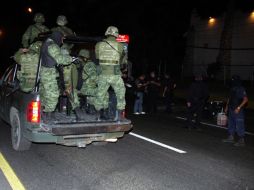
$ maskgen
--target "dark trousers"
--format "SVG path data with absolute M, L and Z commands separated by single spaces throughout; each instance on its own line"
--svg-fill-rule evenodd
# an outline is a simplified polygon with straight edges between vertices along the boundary
M 233 109 L 229 109 L 228 126 L 228 131 L 229 135 L 232 135 L 232 137 L 235 133 L 236 132 L 239 137 L 242 138 L 243 138 L 245 134 L 244 117 L 244 113 L 242 109 L 238 114 L 234 113 L 234 110 Z
M 147 97 L 147 112 L 150 113 L 155 113 L 157 112 L 157 108 L 158 94 L 157 92 L 148 92 Z
M 199 127 L 202 113 L 203 109 L 203 103 L 199 103 L 200 102 L 196 103 L 191 103 L 191 107 L 188 108 L 187 113 L 187 119 L 188 127 L 191 128 L 195 128 Z M 192 121 L 193 119 L 194 121 L 194 122 Z
M 165 111 L 168 113 L 171 113 L 172 111 L 172 104 L 173 98 L 171 94 L 167 94 L 165 97 L 165 101 L 166 109 Z

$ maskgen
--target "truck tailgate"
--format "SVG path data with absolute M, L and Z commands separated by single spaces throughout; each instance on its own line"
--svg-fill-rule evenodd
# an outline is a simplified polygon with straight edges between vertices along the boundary
M 52 134 L 55 135 L 61 136 L 64 135 L 73 135 L 88 134 L 92 134 L 120 132 L 126 132 L 132 129 L 132 125 L 130 121 L 128 120 L 123 120 L 125 121 L 115 122 L 114 121 L 110 122 L 105 121 L 103 122 L 90 122 L 70 123 L 62 123 L 54 124 L 51 129 L 52 129 Z

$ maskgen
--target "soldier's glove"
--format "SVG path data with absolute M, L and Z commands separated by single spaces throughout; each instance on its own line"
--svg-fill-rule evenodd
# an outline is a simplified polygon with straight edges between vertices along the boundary
M 72 63 L 76 64 L 80 64 L 78 63 L 80 62 L 78 57 L 72 57 Z

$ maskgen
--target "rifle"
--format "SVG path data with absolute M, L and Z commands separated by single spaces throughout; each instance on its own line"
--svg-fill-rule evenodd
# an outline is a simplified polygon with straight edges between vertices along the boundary
M 64 75 L 63 65 L 59 64 L 61 65 L 56 65 L 56 69 L 59 73 L 59 77 L 57 81 L 58 83 L 59 88 L 60 90 L 62 95 L 65 91 L 65 88 Z

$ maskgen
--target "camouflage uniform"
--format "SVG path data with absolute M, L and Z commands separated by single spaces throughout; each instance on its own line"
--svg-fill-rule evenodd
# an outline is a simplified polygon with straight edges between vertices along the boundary
M 35 84 L 37 69 L 37 68 L 39 61 L 40 50 L 42 43 L 43 42 L 37 41 L 29 46 L 29 49 L 25 51 L 24 49 L 19 49 L 19 51 L 15 53 L 14 58 L 14 59 L 21 67 L 19 71 L 18 69 L 17 76 L 17 77 L 20 83 L 20 89 L 26 92 L 30 91 L 34 88 Z
M 74 88 L 72 83 L 73 83 L 71 75 L 72 75 L 72 69 L 73 65 L 68 65 L 70 66 L 66 66 L 63 68 L 65 84 L 65 88 L 67 92 L 69 99 L 74 109 L 80 105 L 79 100 L 77 94 L 77 90 Z M 66 17 L 63 15 L 59 15 L 56 22 L 58 26 L 51 29 L 52 32 L 57 31 L 61 32 L 64 36 L 69 36 L 74 35 L 74 32 L 69 28 L 65 26 L 68 22 Z M 61 48 L 62 53 L 64 54 L 68 54 L 71 52 L 71 48 L 74 46 L 72 44 L 68 44 L 64 43 Z
M 65 26 L 68 22 L 66 16 L 62 15 L 59 15 L 56 22 L 58 26 L 51 29 L 52 32 L 57 31 L 58 31 L 64 34 L 64 36 L 72 36 L 76 34 L 71 30 L 73 29 L 71 29 L 66 26 Z M 70 53 L 70 51 L 73 46 L 72 44 L 63 44 L 62 47 L 62 49 L 67 49 Z
M 110 86 L 114 89 L 116 95 L 117 101 L 117 108 L 119 111 L 125 109 L 125 88 L 124 83 L 121 76 L 120 66 L 120 62 L 123 51 L 124 48 L 122 44 L 116 41 L 116 37 L 118 37 L 118 28 L 112 26 L 107 29 L 105 35 L 108 37 L 102 41 L 97 43 L 95 48 L 96 58 L 99 59 L 100 69 L 100 74 L 98 78 L 98 89 L 96 102 L 95 106 L 96 110 L 101 110 L 103 107 L 103 101 L 105 97 Z
M 65 65 L 70 64 L 72 60 L 72 58 L 68 55 L 62 53 L 60 47 L 60 46 L 62 42 L 59 38 L 60 35 L 62 40 L 63 35 L 59 32 L 53 32 L 52 34 L 43 44 L 41 52 L 42 62 L 41 70 L 40 75 L 40 88 L 41 86 L 40 95 L 42 104 L 44 107 L 44 112 L 53 112 L 55 109 L 58 102 L 58 99 L 60 94 L 57 82 L 57 78 L 59 74 L 55 68 L 55 66 L 60 64 Z
M 44 17 L 41 13 L 37 13 L 34 17 L 35 24 L 29 26 L 25 32 L 22 37 L 22 44 L 24 48 L 28 48 L 30 44 L 31 44 L 40 33 L 47 32 L 50 30 L 44 25 L 43 24 L 45 21 Z
M 79 53 L 80 60 L 79 58 L 80 63 L 77 65 L 75 71 L 77 73 L 72 75 L 78 76 L 78 70 L 81 69 L 82 69 L 82 77 L 83 83 L 81 88 L 79 92 L 80 92 L 81 95 L 83 95 L 87 96 L 87 103 L 94 106 L 95 104 L 97 93 L 97 88 L 98 76 L 97 67 L 94 62 L 93 63 L 90 59 L 90 55 L 89 51 L 85 49 L 81 49 Z M 105 98 L 103 101 L 103 108 L 107 108 L 108 98 L 109 98 L 108 93 L 105 97 Z

